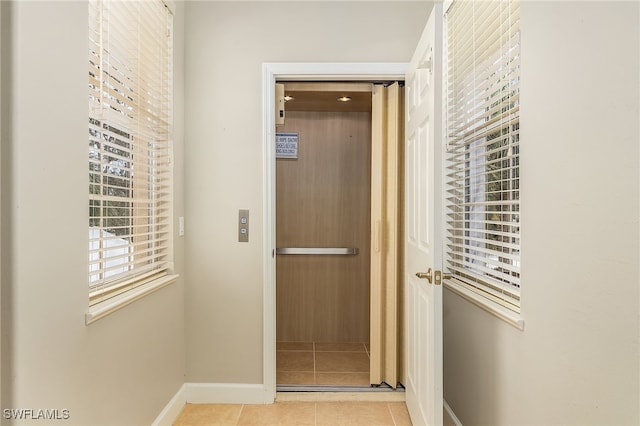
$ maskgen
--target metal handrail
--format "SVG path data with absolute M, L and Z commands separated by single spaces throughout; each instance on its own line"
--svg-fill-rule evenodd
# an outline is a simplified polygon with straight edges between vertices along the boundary
M 279 255 L 356 255 L 360 252 L 358 248 L 347 248 L 327 247 L 329 248 L 321 247 L 287 247 L 285 248 L 276 248 L 276 254 Z

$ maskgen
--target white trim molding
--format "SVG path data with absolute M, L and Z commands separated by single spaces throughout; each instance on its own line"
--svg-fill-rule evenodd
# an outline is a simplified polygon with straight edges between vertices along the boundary
M 455 425 L 456 426 L 463 426 L 461 422 L 457 417 L 449 405 L 446 401 L 447 400 L 443 400 L 443 407 L 446 414 L 447 415 L 448 415 Z
M 147 295 L 152 293 L 177 281 L 179 275 L 176 274 L 172 275 L 167 275 L 147 283 L 134 288 L 123 293 L 89 308 L 85 315 L 85 324 L 88 325 L 123 308 Z
M 479 308 L 504 321 L 521 331 L 524 331 L 524 320 L 521 315 L 506 308 L 492 301 L 478 293 L 459 283 L 454 280 L 444 280 L 444 288 L 461 297 Z
M 152 424 L 152 426 L 171 426 L 175 421 L 183 410 L 186 403 L 185 389 L 186 385 L 183 384 L 171 400 L 167 404 L 157 417 Z
M 187 403 L 198 404 L 270 404 L 274 402 L 269 396 L 269 393 L 263 384 L 210 383 L 184 383 L 156 418 L 151 426 L 169 426 L 173 424 L 184 408 Z
M 299 80 L 334 81 L 338 80 L 359 81 L 404 80 L 408 63 L 263 63 L 262 91 L 263 107 L 263 227 L 264 231 L 263 260 L 263 379 L 266 400 L 274 403 L 276 395 L 276 332 L 275 323 L 276 307 L 275 286 L 276 282 L 275 273 L 275 196 L 276 192 L 275 175 L 275 81 L 280 80 L 294 81 Z
M 274 83 L 276 79 L 292 81 L 301 80 L 331 81 L 342 80 L 362 81 L 377 80 L 404 80 L 407 64 L 405 63 L 263 63 L 263 70 L 274 77 Z

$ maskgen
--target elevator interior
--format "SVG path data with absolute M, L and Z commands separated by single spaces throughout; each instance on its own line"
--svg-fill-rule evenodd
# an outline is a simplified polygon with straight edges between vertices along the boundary
M 277 259 L 276 263 L 277 385 L 294 385 L 370 386 L 369 362 L 370 308 L 371 184 L 372 83 L 342 83 L 335 82 L 317 83 L 291 82 L 283 84 L 287 101 L 284 124 L 277 127 L 277 134 L 288 136 L 288 150 L 276 154 L 276 229 Z
M 404 150 L 404 91 L 402 82 L 290 82 L 276 85 L 276 123 L 280 117 L 276 138 L 276 361 L 278 389 L 284 389 L 285 385 L 358 387 L 367 388 L 385 386 L 392 389 L 402 388 L 405 373 L 402 350 L 403 336 Z

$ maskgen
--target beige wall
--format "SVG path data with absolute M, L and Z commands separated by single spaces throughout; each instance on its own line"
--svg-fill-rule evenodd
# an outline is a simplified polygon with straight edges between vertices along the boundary
M 523 2 L 522 7 L 521 167 L 522 183 L 522 314 L 526 327 L 523 333 L 446 291 L 444 297 L 444 391 L 446 399 L 464 425 L 639 424 L 639 255 L 639 78 L 640 4 L 636 2 Z
M 87 269 L 87 29 L 88 15 L 86 2 L 47 2 L 2 2 L 2 221 L 2 408 L 69 409 L 71 418 L 56 424 L 99 425 L 150 424 L 184 381 L 184 309 L 182 280 L 88 326 L 83 318 L 88 306 Z M 176 94 L 176 188 L 182 188 L 182 64 L 182 8 L 180 4 L 176 26 Z M 183 273 L 183 241 L 177 238 L 175 252 L 176 272 Z M 182 191 L 178 191 L 175 202 L 176 215 L 183 214 Z
M 189 2 L 186 11 L 186 96 L 188 100 L 186 111 L 186 238 L 185 255 L 188 278 L 186 294 L 187 381 L 221 383 L 262 383 L 263 194 L 262 123 L 262 62 L 405 62 L 409 60 L 426 21 L 430 7 L 426 2 Z M 237 243 L 237 216 L 239 208 L 248 208 L 251 212 L 250 243 Z

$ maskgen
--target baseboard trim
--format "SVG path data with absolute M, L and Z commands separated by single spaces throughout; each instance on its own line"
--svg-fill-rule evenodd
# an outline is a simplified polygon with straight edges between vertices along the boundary
M 456 426 L 463 426 L 462 424 L 453 411 L 446 401 L 447 400 L 443 400 L 443 407 L 445 411 L 449 416 L 455 425 Z
M 184 383 L 160 413 L 152 424 L 152 426 L 171 426 L 179 416 L 186 403 L 186 395 L 185 390 L 186 386 Z
M 263 384 L 201 383 L 184 383 L 156 418 L 151 426 L 171 426 L 178 417 L 187 403 L 202 404 L 227 403 L 244 404 L 272 404 L 274 400 L 270 398 L 266 388 Z
M 273 398 L 270 398 L 266 388 L 263 384 L 245 384 L 223 383 L 186 383 L 185 388 L 186 402 L 202 404 L 211 403 L 259 404 L 270 404 L 274 402 Z

